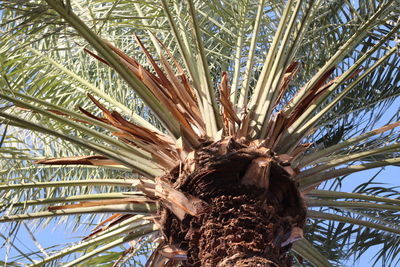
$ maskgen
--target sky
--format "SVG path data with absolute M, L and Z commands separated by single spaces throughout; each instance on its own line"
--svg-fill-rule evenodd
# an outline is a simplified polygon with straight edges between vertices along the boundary
M 384 168 L 384 169 L 377 178 L 375 182 L 385 183 L 389 186 L 400 186 L 400 167 L 394 166 L 389 166 Z M 372 177 L 377 173 L 378 169 L 371 169 L 373 170 L 368 170 L 356 173 L 350 176 L 345 184 L 344 188 L 342 188 L 342 191 L 350 191 L 361 183 L 365 182 Z M 380 250 L 380 246 L 375 246 L 370 248 L 369 248 L 359 260 L 353 264 L 353 260 L 349 261 L 348 266 L 361 267 L 367 267 L 371 266 L 375 259 L 373 259 L 374 255 Z M 375 266 L 383 266 L 380 260 Z

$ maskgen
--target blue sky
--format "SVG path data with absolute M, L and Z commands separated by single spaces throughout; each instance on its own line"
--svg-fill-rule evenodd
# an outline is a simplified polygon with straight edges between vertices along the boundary
M 400 186 L 400 167 L 394 166 L 389 166 L 384 168 L 384 170 L 380 173 L 375 181 L 376 182 L 386 183 L 389 186 Z M 368 170 L 356 173 L 348 177 L 341 191 L 351 191 L 358 185 L 366 181 L 372 177 L 377 173 L 378 169 L 371 169 L 373 170 Z M 375 259 L 373 259 L 374 255 L 380 250 L 380 246 L 375 246 L 368 249 L 360 259 L 360 260 L 356 262 L 352 266 L 353 260 L 350 261 L 348 266 L 360 267 L 364 267 L 371 266 Z M 376 266 L 383 266 L 380 260 Z

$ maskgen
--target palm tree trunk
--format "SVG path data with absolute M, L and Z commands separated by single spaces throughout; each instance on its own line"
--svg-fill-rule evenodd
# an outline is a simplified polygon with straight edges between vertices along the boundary
M 181 191 L 196 197 L 207 203 L 208 209 L 199 216 L 186 215 L 184 219 L 180 220 L 170 211 L 161 205 L 161 220 L 162 230 L 168 243 L 187 251 L 187 260 L 183 265 L 188 266 L 291 266 L 291 258 L 287 253 L 291 246 L 290 240 L 293 236 L 293 229 L 302 229 L 305 223 L 306 211 L 305 206 L 296 184 L 285 170 L 285 165 L 274 152 L 258 145 L 241 143 L 231 138 L 227 138 L 215 143 L 208 143 L 198 150 L 182 165 L 171 172 L 169 178 L 174 187 Z

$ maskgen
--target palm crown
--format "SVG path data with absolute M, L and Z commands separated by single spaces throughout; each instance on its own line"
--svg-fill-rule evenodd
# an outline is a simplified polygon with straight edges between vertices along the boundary
M 367 180 L 351 193 L 340 191 L 343 178 L 358 171 L 398 164 L 400 160 L 396 116 L 384 126 L 375 127 L 380 117 L 399 94 L 399 65 L 397 39 L 399 14 L 394 0 L 379 2 L 360 0 L 354 5 L 346 1 L 304 0 L 272 1 L 149 1 L 8 1 L 2 4 L 0 115 L 3 133 L 0 143 L 1 161 L 2 226 L 5 243 L 10 244 L 23 221 L 64 223 L 74 217 L 75 229 L 93 226 L 93 232 L 82 241 L 57 251 L 22 254 L 8 261 L 10 265 L 26 261 L 33 266 L 52 265 L 140 264 L 143 259 L 137 256 L 151 249 L 147 264 L 153 266 L 186 264 L 192 266 L 253 266 L 256 262 L 267 266 L 299 264 L 325 266 L 345 260 L 352 254 L 360 255 L 372 244 L 382 244 L 384 248 L 377 256 L 389 262 L 395 261 L 398 248 L 398 203 L 396 188 L 379 187 Z M 114 248 L 128 242 L 130 246 L 125 252 L 115 252 Z

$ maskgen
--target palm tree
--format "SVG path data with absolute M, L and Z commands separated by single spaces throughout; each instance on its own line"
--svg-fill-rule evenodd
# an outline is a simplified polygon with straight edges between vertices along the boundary
M 399 259 L 399 189 L 377 184 L 368 178 L 352 192 L 341 190 L 354 172 L 400 164 L 399 151 L 398 113 L 384 122 L 381 115 L 395 108 L 394 101 L 399 94 L 400 67 L 397 39 L 400 25 L 395 0 L 375 1 L 308 0 L 268 1 L 243 0 L 239 1 L 112 1 L 10 0 L 2 3 L 1 45 L 0 116 L 2 137 L 0 143 L 1 163 L 2 237 L 7 245 L 16 249 L 20 255 L 3 259 L 3 263 L 12 266 L 112 266 L 141 266 L 145 254 L 148 266 L 296 266 L 343 264 L 352 256 L 359 257 L 372 245 L 382 245 L 377 258 L 389 264 Z M 68 246 L 44 249 L 35 239 L 31 228 L 37 226 L 66 225 L 68 221 L 74 224 L 70 231 L 93 229 L 82 241 Z M 25 225 L 40 251 L 26 252 L 13 243 L 21 225 Z M 117 248 L 126 243 L 130 245 L 124 252 Z

